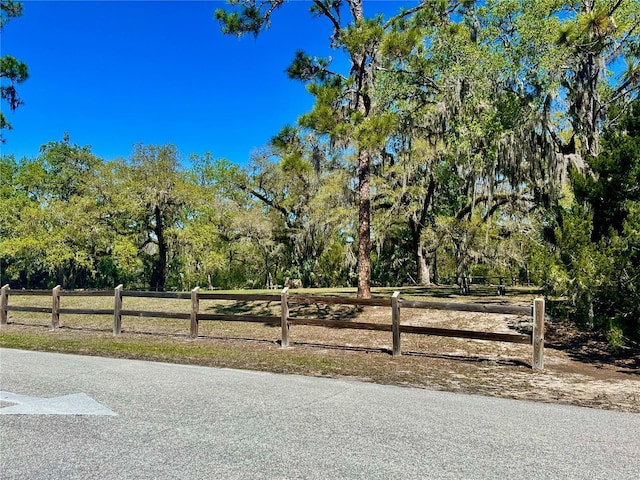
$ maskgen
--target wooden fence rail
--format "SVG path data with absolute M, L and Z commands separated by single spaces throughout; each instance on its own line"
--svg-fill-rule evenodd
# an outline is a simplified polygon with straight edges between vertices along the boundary
M 201 293 L 198 286 L 190 292 L 148 292 L 124 290 L 122 285 L 118 285 L 114 291 L 64 291 L 58 286 L 51 291 L 33 290 L 12 290 L 6 285 L 0 289 L 0 325 L 8 324 L 8 312 L 51 313 L 51 328 L 60 327 L 60 315 L 80 314 L 91 315 L 113 315 L 113 335 L 119 335 L 122 330 L 122 316 L 131 316 L 189 320 L 189 336 L 197 339 L 200 321 L 255 322 L 281 326 L 280 344 L 284 349 L 290 346 L 290 326 L 295 325 L 320 326 L 330 328 L 383 331 L 392 333 L 392 355 L 401 356 L 401 334 L 416 334 L 528 344 L 533 346 L 532 369 L 543 370 L 545 301 L 537 298 L 531 307 L 486 304 L 404 300 L 396 290 L 390 299 L 377 298 L 369 299 L 299 295 L 290 295 L 287 287 L 279 295 L 265 294 L 241 294 Z M 403 308 L 487 313 L 532 316 L 532 335 L 462 330 L 408 325 L 401 324 L 401 312 Z M 319 304 L 391 307 L 391 323 L 354 322 L 290 316 L 290 304 Z M 210 314 L 200 313 L 201 300 L 222 300 L 238 302 L 276 302 L 280 304 L 281 316 L 257 315 Z M 190 312 L 150 311 L 123 309 L 123 297 L 190 300 Z M 65 296 L 114 296 L 114 309 L 62 308 L 60 298 Z M 10 296 L 52 296 L 52 307 L 8 305 Z
M 532 315 L 532 306 L 528 307 L 505 305 L 498 305 L 475 303 L 461 303 L 445 302 L 423 301 L 412 301 L 400 299 L 400 307 L 404 308 L 425 309 L 438 310 L 459 311 L 485 313 L 510 314 L 515 315 Z

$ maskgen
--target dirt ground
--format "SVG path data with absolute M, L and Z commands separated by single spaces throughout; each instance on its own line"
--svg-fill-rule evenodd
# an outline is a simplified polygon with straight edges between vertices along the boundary
M 392 341 L 390 332 L 343 329 L 292 325 L 290 331 L 291 348 L 283 349 L 279 347 L 280 327 L 246 322 L 201 322 L 198 339 L 188 339 L 188 321 L 127 317 L 123 319 L 123 335 L 112 337 L 110 318 L 99 319 L 68 315 L 61 320 L 62 328 L 49 330 L 47 316 L 14 313 L 8 325 L 0 328 L 0 345 L 175 362 L 321 376 L 354 378 L 373 382 L 537 401 L 559 403 L 640 413 L 640 350 L 626 349 L 611 352 L 604 338 L 592 332 L 579 331 L 567 321 L 547 318 L 545 336 L 544 371 L 532 371 L 532 349 L 531 345 L 406 334 L 402 335 L 402 357 L 391 357 Z M 402 324 L 505 333 L 531 333 L 531 317 L 495 314 L 409 309 L 402 309 Z M 363 322 L 390 323 L 390 309 L 386 307 L 343 307 L 308 305 L 292 305 L 291 317 L 324 318 Z M 277 305 L 261 304 L 224 307 L 218 304 L 203 304 L 200 311 L 263 314 L 279 314 Z M 480 298 L 483 302 L 531 305 L 532 295 L 526 292 L 509 297 Z M 16 332 L 36 336 L 22 344 L 8 338 Z M 468 297 L 447 296 L 452 301 L 469 301 Z M 73 347 L 62 347 L 60 340 L 74 341 Z
M 405 383 L 419 386 L 537 401 L 560 403 L 635 412 L 640 413 L 640 352 L 629 349 L 615 352 L 610 350 L 604 337 L 592 332 L 581 332 L 568 322 L 548 318 L 546 323 L 544 361 L 544 371 L 538 372 L 531 370 L 532 349 L 529 345 L 438 337 L 403 335 L 402 342 L 403 358 L 411 374 Z M 447 328 L 505 333 L 531 333 L 531 318 L 505 315 L 434 311 L 402 311 L 403 324 L 423 325 Z M 382 334 L 386 338 L 378 345 L 382 351 L 392 349 L 388 335 Z M 381 322 L 387 316 L 380 311 Z M 368 318 L 374 319 L 377 313 L 371 313 Z

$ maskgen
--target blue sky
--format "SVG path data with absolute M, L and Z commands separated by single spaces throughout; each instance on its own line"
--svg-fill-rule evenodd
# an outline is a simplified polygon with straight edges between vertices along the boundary
M 2 55 L 12 55 L 29 65 L 30 78 L 17 88 L 25 104 L 12 113 L 2 106 L 14 129 L 4 132 L 3 154 L 14 154 L 17 159 L 37 156 L 41 145 L 51 141 L 59 141 L 67 131 L 73 143 L 91 146 L 94 153 L 105 160 L 129 156 L 135 143 L 176 145 L 185 159 L 192 153 L 211 152 L 215 158 L 226 158 L 236 163 L 246 163 L 252 150 L 261 147 L 286 124 L 293 124 L 300 115 L 312 108 L 312 99 L 302 83 L 287 79 L 285 70 L 299 48 L 313 55 L 337 55 L 327 49 L 331 26 L 324 18 L 313 19 L 308 12 L 309 1 L 292 1 L 274 15 L 271 28 L 255 40 L 252 36 L 240 38 L 222 35 L 212 14 L 225 3 L 218 1 L 37 1 L 25 0 L 23 16 L 9 22 L 2 33 Z M 397 10 L 403 2 L 372 2 L 365 3 L 365 13 L 369 15 L 382 10 Z

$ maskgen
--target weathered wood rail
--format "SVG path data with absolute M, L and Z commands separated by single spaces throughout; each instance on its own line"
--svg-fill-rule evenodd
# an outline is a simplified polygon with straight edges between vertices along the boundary
M 64 291 L 58 286 L 51 291 L 35 290 L 12 290 L 6 285 L 0 289 L 0 325 L 8 324 L 8 312 L 51 313 L 51 328 L 60 327 L 60 315 L 82 314 L 87 315 L 113 315 L 113 335 L 119 335 L 122 330 L 122 317 L 132 316 L 171 319 L 190 320 L 190 338 L 197 338 L 200 321 L 254 322 L 281 326 L 280 344 L 284 348 L 290 347 L 290 329 L 292 325 L 302 325 L 335 328 L 392 332 L 393 356 L 401 356 L 401 334 L 428 335 L 516 343 L 533 345 L 532 369 L 543 370 L 545 301 L 537 298 L 530 307 L 476 303 L 463 303 L 405 300 L 400 298 L 400 292 L 395 291 L 391 298 L 362 299 L 343 297 L 292 295 L 287 287 L 279 294 L 243 294 L 201 293 L 198 286 L 190 292 L 157 292 L 124 290 L 122 285 L 117 286 L 114 291 Z M 525 334 L 486 332 L 408 325 L 401 324 L 401 309 L 416 309 L 439 310 L 531 316 L 533 324 L 532 335 Z M 390 307 L 391 311 L 391 323 L 359 322 L 290 316 L 290 304 L 319 304 Z M 238 314 L 209 314 L 200 312 L 201 300 L 221 300 L 241 302 L 276 302 L 280 304 L 281 316 Z M 190 312 L 178 312 L 135 310 L 122 308 L 125 297 L 191 300 Z M 114 309 L 61 308 L 61 299 L 65 296 L 114 296 Z M 52 307 L 9 305 L 9 296 L 51 296 Z

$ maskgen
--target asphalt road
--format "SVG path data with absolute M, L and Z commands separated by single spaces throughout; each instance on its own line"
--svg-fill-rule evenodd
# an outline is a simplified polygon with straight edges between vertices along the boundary
M 155 363 L 2 349 L 0 353 L 0 387 L 5 399 L 0 406 L 0 450 L 0 479 L 339 479 L 490 479 L 640 479 L 640 415 L 380 385 L 348 381 Z M 47 410 L 61 414 L 37 414 Z

